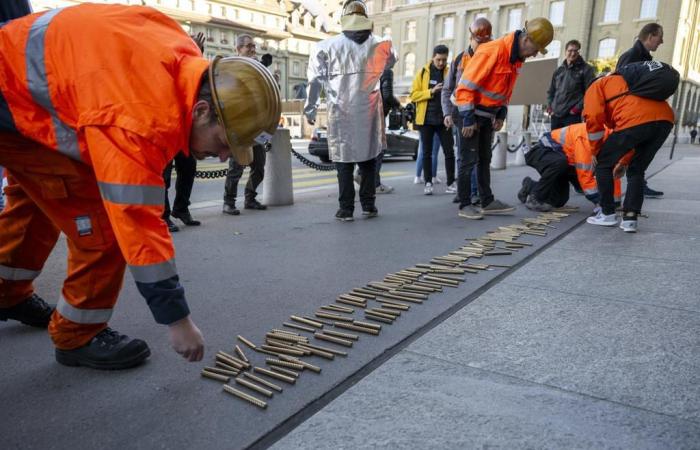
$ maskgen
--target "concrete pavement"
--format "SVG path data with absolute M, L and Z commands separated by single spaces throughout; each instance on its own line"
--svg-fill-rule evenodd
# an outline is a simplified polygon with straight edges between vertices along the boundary
M 201 228 L 186 228 L 174 236 L 180 273 L 194 317 L 207 338 L 207 354 L 202 364 L 186 364 L 169 350 L 164 328 L 156 325 L 128 276 L 110 325 L 124 333 L 147 339 L 154 354 L 145 366 L 126 372 L 108 373 L 62 367 L 53 361 L 53 350 L 46 334 L 15 325 L 0 323 L 3 367 L 0 377 L 0 428 L 6 448 L 58 448 L 99 446 L 105 448 L 241 448 L 270 445 L 301 422 L 301 426 L 275 445 L 279 448 L 425 447 L 448 446 L 439 435 L 453 436 L 458 448 L 483 445 L 533 447 L 542 441 L 513 439 L 533 429 L 532 423 L 551 424 L 549 435 L 564 434 L 564 439 L 551 442 L 572 442 L 589 427 L 575 429 L 564 413 L 577 410 L 601 419 L 601 437 L 611 435 L 617 416 L 624 425 L 638 423 L 626 413 L 627 397 L 609 395 L 623 370 L 639 369 L 628 354 L 610 371 L 577 370 L 593 352 L 573 352 L 580 345 L 577 326 L 595 317 L 568 295 L 581 294 L 567 277 L 562 300 L 551 286 L 509 282 L 555 248 L 539 253 L 562 236 L 561 244 L 584 228 L 566 234 L 586 217 L 583 212 L 565 220 L 545 238 L 532 237 L 533 246 L 510 256 L 496 257 L 501 264 L 525 265 L 519 270 L 491 270 L 474 275 L 458 289 L 450 289 L 413 309 L 375 338 L 361 338 L 344 359 L 311 361 L 323 367 L 322 375 L 307 374 L 271 401 L 265 412 L 223 394 L 219 383 L 199 378 L 201 367 L 212 362 L 216 350 L 230 351 L 239 333 L 259 344 L 267 330 L 280 327 L 290 314 L 311 314 L 321 305 L 331 303 L 338 294 L 455 248 L 467 237 L 535 215 L 521 207 L 515 216 L 473 222 L 458 218 L 450 195 L 423 196 L 421 187 L 399 178 L 396 193 L 378 198 L 381 218 L 342 224 L 332 220 L 337 205 L 333 194 L 312 192 L 292 206 L 223 217 L 218 207 L 201 208 L 196 215 L 205 222 Z M 693 284 L 674 283 L 666 271 L 654 291 L 612 276 L 596 296 L 598 312 L 616 301 L 623 306 L 640 296 L 639 308 L 652 308 L 646 297 L 674 286 L 672 323 L 685 318 L 673 339 L 682 338 L 676 346 L 652 346 L 667 330 L 662 322 L 638 319 L 642 311 L 615 324 L 640 323 L 648 333 L 646 342 L 631 334 L 627 340 L 613 334 L 614 342 L 644 344 L 652 353 L 676 357 L 668 384 L 679 387 L 673 398 L 668 388 L 655 395 L 641 395 L 648 386 L 641 384 L 639 410 L 655 412 L 660 397 L 674 399 L 664 418 L 639 437 L 653 435 L 682 444 L 697 431 L 696 419 L 683 417 L 685 431 L 674 421 L 697 398 L 687 364 L 697 364 L 697 354 L 684 351 L 697 335 L 697 305 L 691 309 Z M 65 244 L 61 241 L 36 283 L 38 292 L 47 299 L 57 298 L 65 269 Z M 494 187 L 499 198 L 513 203 L 521 178 L 532 170 L 522 167 L 494 173 Z M 576 253 L 542 266 L 555 272 L 564 261 L 577 270 L 605 272 L 619 265 L 598 266 L 589 254 Z M 491 426 L 460 435 L 460 427 L 466 423 L 459 405 L 478 395 L 482 397 L 472 423 Z M 583 342 L 608 356 L 616 352 L 603 332 L 605 323 L 589 330 Z M 684 183 L 667 182 L 674 190 L 656 204 L 668 208 L 698 189 Z M 687 258 L 679 276 L 692 280 L 687 266 L 697 262 L 684 244 L 671 239 L 651 255 L 673 248 Z M 519 406 L 501 422 L 523 428 L 497 441 L 488 438 L 503 432 L 494 418 L 509 405 Z M 653 213 L 635 239 L 645 239 L 645 227 L 657 224 L 659 234 L 667 234 L 664 215 Z M 475 311 L 452 330 L 473 329 L 475 333 L 441 333 L 422 344 L 434 332 Z M 405 419 L 413 412 L 416 418 L 443 415 L 427 429 Z M 697 209 L 691 214 L 674 214 L 689 225 L 697 237 Z M 372 392 L 365 387 L 383 374 L 384 393 Z M 621 245 L 621 235 L 596 231 L 582 241 L 609 236 Z M 352 419 L 343 432 L 335 404 Z M 542 331 L 526 340 L 529 323 L 542 323 Z M 418 374 L 422 384 L 402 390 L 410 376 Z M 499 400 L 503 385 L 511 385 L 511 401 Z M 598 376 L 602 392 L 584 390 Z M 519 293 L 513 298 L 499 291 L 514 285 Z M 633 292 L 619 298 L 611 294 L 631 285 Z M 571 203 L 589 209 L 584 197 L 574 196 Z M 366 416 L 384 428 L 364 428 Z M 662 153 L 655 164 L 655 171 L 667 164 Z M 535 306 L 527 301 L 538 296 L 533 289 L 544 292 Z M 657 372 L 650 378 L 655 385 L 665 381 Z M 366 400 L 357 404 L 346 399 L 354 394 Z M 450 379 L 433 378 L 430 373 L 452 374 Z M 604 411 L 580 398 L 598 400 Z M 569 404 L 559 401 L 561 392 L 571 396 Z M 248 354 L 260 366 L 265 356 Z M 526 421 L 516 412 L 531 413 L 532 420 Z M 468 380 L 462 372 L 468 369 L 476 375 Z M 682 267 L 671 257 L 666 266 Z M 626 249 L 646 249 L 645 245 L 630 245 Z M 687 377 L 686 385 L 676 381 L 682 374 Z M 611 322 L 616 316 L 607 312 L 603 317 Z M 559 334 L 552 328 L 560 316 Z M 613 253 L 608 257 L 614 262 L 622 257 Z M 629 388 L 622 393 L 631 396 L 636 390 Z M 427 363 L 423 353 L 433 352 Z M 645 256 L 635 255 L 643 266 Z M 664 188 L 654 178 L 653 187 Z M 509 330 L 504 324 L 521 326 Z M 544 350 L 556 348 L 554 356 Z

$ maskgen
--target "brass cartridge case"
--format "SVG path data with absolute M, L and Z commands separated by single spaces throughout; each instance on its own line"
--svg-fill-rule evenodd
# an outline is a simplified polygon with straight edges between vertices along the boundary
M 207 378 L 218 381 L 226 383 L 230 380 L 230 377 L 216 373 L 205 370 L 201 371 L 201 376 Z
M 309 320 L 313 320 L 318 322 L 322 324 L 323 325 L 332 325 L 332 321 L 329 320 L 316 317 L 305 316 L 303 317 Z
M 262 349 L 281 354 L 284 354 L 298 356 L 303 356 L 304 352 L 301 350 L 295 350 L 287 348 L 279 347 L 271 345 L 264 345 L 263 344 Z
M 377 330 L 381 330 L 382 326 L 378 324 L 371 323 L 355 320 L 353 324 L 361 327 L 370 328 L 372 328 Z
M 237 345 L 235 347 L 235 352 L 239 355 L 241 359 L 247 363 L 249 363 L 250 362 L 246 356 L 243 352 L 241 348 Z
M 284 334 L 298 337 L 303 336 L 298 333 L 281 329 L 274 328 L 270 330 L 269 333 L 273 333 Z
M 283 354 L 278 352 L 259 348 L 258 349 L 257 347 L 256 352 L 266 354 L 272 356 L 278 357 Z
M 290 319 L 296 322 L 311 326 L 315 328 L 322 328 L 323 324 L 319 322 L 312 320 L 307 319 L 298 316 L 292 315 Z
M 459 282 L 451 280 L 448 280 L 431 276 L 426 276 L 426 280 L 429 281 L 435 282 L 436 283 L 444 285 L 442 286 L 454 287 L 458 286 Z
M 356 324 L 348 324 L 339 322 L 334 325 L 335 327 L 364 333 L 373 335 L 377 335 L 381 332 L 375 329 L 354 325 Z
M 245 368 L 244 365 L 241 364 L 233 360 L 232 360 L 224 354 L 220 354 L 223 352 L 218 352 L 215 357 L 216 359 L 236 368 L 237 370 L 241 370 Z
M 318 339 L 337 344 L 342 345 L 348 347 L 352 347 L 354 343 L 350 340 L 340 338 L 324 334 L 324 333 L 317 332 L 313 335 Z
M 296 344 L 305 342 L 307 341 L 293 343 L 288 341 L 282 341 L 275 339 L 270 338 L 266 338 L 266 343 L 273 346 L 290 349 L 295 349 Z
M 247 372 L 245 372 L 241 374 L 247 378 L 258 383 L 263 385 L 278 392 L 283 392 L 283 388 L 282 387 L 263 379 L 252 374 Z
M 320 306 L 322 307 L 320 308 L 329 311 L 339 312 L 346 313 L 354 313 L 354 309 L 349 307 L 340 306 L 331 304 L 331 305 Z
M 250 349 L 255 350 L 256 346 L 253 343 L 242 336 L 241 335 L 237 335 L 238 340 L 242 342 L 243 344 L 247 345 Z
M 408 311 L 410 307 L 407 305 L 401 305 L 394 303 L 392 303 L 380 302 L 382 308 L 392 309 L 393 310 Z
M 290 357 L 283 357 L 282 360 L 302 365 L 306 369 L 308 369 L 316 373 L 320 373 L 321 372 L 321 368 L 319 367 L 302 360 L 296 358 Z
M 245 368 L 249 368 L 250 364 L 245 362 L 246 361 L 241 360 L 234 356 L 222 351 L 219 351 L 218 354 L 220 354 L 224 356 L 234 362 L 240 365 Z
M 465 277 L 453 274 L 432 274 L 431 277 L 450 281 L 458 282 L 462 282 L 467 281 Z
M 308 332 L 313 332 L 316 331 L 312 328 L 292 323 L 286 322 L 284 322 L 283 325 L 284 326 L 295 329 Z
M 303 342 L 308 341 L 307 337 L 288 334 L 280 333 L 267 333 L 265 337 L 293 343 L 299 342 Z
M 393 294 L 411 298 L 423 300 L 427 300 L 429 296 L 421 293 L 414 292 L 410 292 L 403 289 L 405 288 L 400 288 L 402 289 L 390 291 L 391 294 Z
M 316 317 L 337 321 L 352 322 L 353 319 L 350 317 L 333 314 L 329 313 L 317 312 L 315 314 Z
M 240 369 L 237 368 L 218 359 L 215 362 L 215 366 L 216 366 L 222 369 L 230 371 L 240 372 Z
M 269 377 L 274 378 L 280 381 L 283 381 L 290 384 L 295 384 L 296 379 L 292 377 L 263 368 L 257 366 L 252 369 L 257 373 L 269 376 Z
M 336 301 L 338 303 L 357 307 L 362 308 L 367 304 L 363 302 L 362 303 L 344 299 L 339 297 Z
M 280 360 L 276 360 L 271 358 L 267 358 L 266 360 L 266 364 L 273 366 L 298 370 L 303 370 L 304 368 L 302 365 L 293 363 L 286 361 Z
M 489 267 L 500 268 L 512 268 L 512 265 L 494 264 L 490 264 Z
M 423 268 L 416 267 L 412 267 L 404 270 L 410 272 L 419 274 L 423 275 L 422 274 L 428 273 L 428 270 Z
M 366 310 L 365 311 L 365 316 L 367 319 L 367 315 L 375 317 L 378 317 L 386 319 L 391 321 L 391 323 L 399 317 L 395 315 L 391 314 L 382 313 L 372 309 L 368 309 Z
M 267 389 L 261 387 L 257 385 L 252 382 L 239 377 L 235 378 L 235 382 L 240 385 L 250 389 L 261 394 L 271 398 L 273 396 L 273 392 Z
M 310 348 L 300 344 L 299 347 L 308 351 L 312 354 L 329 360 L 334 360 L 334 356 L 336 356 L 332 353 L 326 352 L 313 348 Z
M 497 256 L 512 255 L 512 252 L 508 251 L 491 251 L 485 253 L 485 256 Z
M 405 285 L 399 290 L 404 291 L 418 293 L 426 295 L 426 296 L 430 294 L 435 292 L 435 289 L 421 286 L 418 285 L 419 281 L 417 281 L 413 283 L 408 285 Z
M 423 300 L 417 299 L 412 298 L 401 295 L 389 293 L 383 293 L 385 294 L 381 294 L 381 297 L 405 302 L 414 303 L 420 304 L 423 303 Z
M 228 376 L 234 376 L 238 375 L 239 371 L 236 371 L 223 369 L 219 367 L 206 367 L 202 370 L 209 372 L 221 375 Z
M 341 298 L 343 299 L 361 303 L 367 300 L 365 298 L 352 294 L 342 294 L 337 298 Z
M 341 356 L 347 356 L 347 352 L 330 348 L 325 347 L 311 344 L 305 344 L 307 347 L 336 355 Z
M 413 286 L 428 288 L 432 290 L 434 292 L 442 292 L 442 285 L 441 285 L 434 283 L 427 282 L 423 280 L 422 280 L 413 284 Z
M 355 341 L 359 340 L 359 336 L 354 334 L 340 332 L 336 331 L 328 330 L 324 330 L 324 334 L 332 336 L 346 339 L 355 340 Z
M 292 377 L 296 379 L 300 376 L 300 373 L 284 368 L 276 366 L 271 366 L 270 369 L 271 371 L 285 375 Z
M 363 317 L 367 320 L 371 320 L 383 323 L 389 324 L 393 324 L 393 320 L 382 317 L 365 312 L 365 317 Z
M 374 281 L 369 283 L 368 282 L 368 287 L 373 288 L 376 290 L 383 291 L 388 291 L 392 289 L 394 289 L 400 285 L 397 283 L 388 284 L 382 282 Z
M 434 258 L 430 260 L 431 264 L 439 266 L 443 266 L 448 268 L 452 268 L 458 265 L 460 263 L 457 261 L 447 261 Z
M 376 308 L 372 308 L 367 310 L 370 311 L 397 317 L 401 315 L 401 312 L 397 310 L 393 309 Z
M 234 396 L 250 403 L 263 409 L 267 409 L 267 404 L 263 401 L 245 393 L 232 387 L 228 385 L 223 385 L 223 390 L 228 393 Z
M 360 297 L 364 299 L 373 299 L 376 297 L 372 294 L 370 294 L 361 290 L 361 288 L 354 288 L 352 292 L 354 296 Z

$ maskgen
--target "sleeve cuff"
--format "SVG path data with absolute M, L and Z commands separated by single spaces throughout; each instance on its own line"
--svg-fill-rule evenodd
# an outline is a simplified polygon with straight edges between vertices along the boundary
M 137 287 L 142 295 L 146 300 L 149 307 L 157 323 L 167 325 L 187 317 L 190 313 L 184 294 L 184 289 L 179 282 L 179 277 L 176 275 L 173 277 L 153 283 L 146 283 L 136 282 Z
M 462 119 L 463 125 L 463 127 L 471 126 L 475 124 L 475 115 L 473 111 L 464 111 L 459 113 Z

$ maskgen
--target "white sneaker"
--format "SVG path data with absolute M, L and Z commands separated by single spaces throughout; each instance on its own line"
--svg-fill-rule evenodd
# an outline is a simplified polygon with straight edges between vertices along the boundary
M 433 178 L 433 183 L 436 184 L 442 184 L 443 181 L 437 176 L 436 176 L 434 177 Z
M 431 183 L 426 183 L 424 189 L 424 194 L 427 195 L 432 195 L 433 193 L 433 184 Z
M 448 194 L 453 194 L 457 193 L 457 188 L 456 183 L 453 182 L 452 184 L 447 186 L 445 192 Z
M 636 233 L 638 228 L 638 221 L 636 220 L 622 220 L 620 224 L 620 228 L 625 232 L 630 233 Z
M 594 225 L 607 226 L 613 226 L 617 225 L 617 217 L 615 213 L 608 215 L 604 214 L 601 210 L 596 216 L 592 216 L 587 218 L 587 223 Z
M 414 179 L 414 184 L 423 184 L 424 182 L 424 181 L 423 177 L 417 176 Z
M 380 184 L 376 189 L 376 194 L 388 194 L 393 192 L 394 188 L 390 186 L 382 184 Z

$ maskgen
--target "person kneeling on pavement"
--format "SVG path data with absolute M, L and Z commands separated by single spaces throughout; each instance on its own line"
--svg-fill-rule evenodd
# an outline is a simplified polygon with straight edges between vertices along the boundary
M 529 209 L 544 212 L 564 206 L 569 201 L 569 184 L 582 190 L 587 199 L 595 205 L 594 213 L 598 213 L 600 198 L 594 173 L 595 169 L 594 159 L 589 143 L 585 124 L 581 123 L 557 129 L 545 134 L 533 147 L 526 149 L 525 158 L 528 165 L 536 169 L 542 178 L 537 181 L 525 176 L 517 198 Z M 619 205 L 621 200 L 621 179 L 633 155 L 631 150 L 620 160 L 615 169 L 614 196 L 616 204 Z M 603 140 L 611 133 L 607 130 Z

